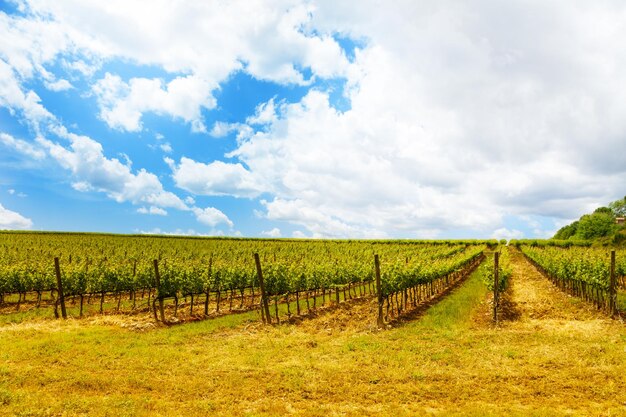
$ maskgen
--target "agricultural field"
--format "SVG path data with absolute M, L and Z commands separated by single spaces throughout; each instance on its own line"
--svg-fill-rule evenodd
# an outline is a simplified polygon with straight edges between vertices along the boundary
M 156 415 L 274 416 L 451 415 L 626 415 L 626 329 L 621 318 L 583 293 L 573 292 L 548 278 L 551 263 L 568 256 L 611 265 L 605 249 L 535 247 L 528 245 L 496 246 L 496 242 L 289 241 L 178 239 L 86 235 L 20 234 L 1 233 L 0 242 L 3 299 L 0 308 L 0 415 L 46 416 L 53 415 L 139 416 Z M 581 265 L 572 279 L 588 281 L 609 292 L 610 272 L 589 276 Z M 55 256 L 59 262 L 68 319 L 62 320 L 56 279 Z M 259 255 L 269 313 L 263 313 L 255 252 Z M 623 251 L 616 251 L 616 294 L 621 295 Z M 494 286 L 498 291 L 498 324 L 492 322 Z M 528 258 L 532 251 L 541 251 L 543 272 Z M 500 254 L 495 282 L 494 251 Z M 164 301 L 164 314 L 161 318 L 158 303 Z M 155 283 L 158 268 L 161 285 Z

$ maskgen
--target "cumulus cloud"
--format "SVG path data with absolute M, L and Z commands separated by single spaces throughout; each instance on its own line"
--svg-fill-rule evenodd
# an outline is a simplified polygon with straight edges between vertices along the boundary
M 410 236 L 460 229 L 489 233 L 502 232 L 505 215 L 571 218 L 621 195 L 626 178 L 624 136 L 626 129 L 626 101 L 609 86 L 626 85 L 626 75 L 617 69 L 626 61 L 626 51 L 615 40 L 626 36 L 626 29 L 619 23 L 626 12 L 618 3 L 574 5 L 570 3 L 484 3 L 470 6 L 447 2 L 429 4 L 396 2 L 381 10 L 374 2 L 363 2 L 358 9 L 321 0 L 317 3 L 311 24 L 323 32 L 332 29 L 366 41 L 366 47 L 356 50 L 353 63 L 348 70 L 346 91 L 352 107 L 343 113 L 332 108 L 327 92 L 311 90 L 299 103 L 286 104 L 262 129 L 248 136 L 228 157 L 236 159 L 226 167 L 232 175 L 220 190 L 223 194 L 238 195 L 237 183 L 253 184 L 257 195 L 267 191 L 274 196 L 264 204 L 266 218 L 286 221 L 303 227 L 316 236 L 384 234 Z M 261 113 L 247 119 L 252 128 Z M 495 22 L 507 22 L 506 31 Z M 195 193 L 211 191 L 193 187 Z M 606 22 L 599 31 L 597 22 Z
M 161 79 L 132 78 L 127 84 L 119 76 L 106 73 L 104 78 L 95 83 L 93 91 L 97 98 L 101 109 L 100 116 L 110 127 L 130 131 L 138 131 L 142 129 L 141 118 L 144 113 L 151 112 L 162 114 L 181 119 L 186 122 L 191 124 L 193 131 L 201 132 L 206 131 L 201 115 L 201 108 L 212 109 L 216 104 L 211 92 L 217 85 L 197 76 L 178 77 L 166 84 Z
M 100 143 L 86 136 L 77 135 L 61 129 L 56 131 L 70 142 L 69 148 L 43 138 L 39 138 L 39 143 L 46 148 L 50 156 L 64 168 L 70 171 L 76 180 L 72 185 L 78 191 L 89 191 L 93 190 L 106 193 L 109 197 L 120 203 L 128 201 L 134 204 L 148 204 L 162 208 L 173 208 L 181 210 L 188 210 L 187 205 L 175 194 L 164 190 L 162 185 L 157 176 L 143 169 L 133 173 L 129 164 L 123 164 L 118 158 L 107 158 Z
M 254 116 L 248 117 L 245 122 L 250 125 L 263 125 L 271 123 L 276 121 L 276 110 L 274 101 L 274 97 L 267 102 L 259 104 L 256 109 Z
M 233 132 L 237 132 L 237 141 L 239 142 L 248 138 L 254 133 L 254 129 L 247 124 L 243 123 L 229 123 L 217 121 L 209 133 L 209 135 L 215 138 L 221 138 L 225 137 Z
M 135 204 L 148 204 L 138 208 L 137 213 L 164 216 L 168 214 L 165 208 L 170 208 L 192 212 L 198 221 L 213 228 L 222 224 L 231 228 L 235 225 L 223 212 L 213 207 L 200 208 L 186 204 L 196 204 L 193 198 L 187 197 L 185 202 L 174 193 L 164 190 L 163 186 L 157 176 L 143 169 L 139 169 L 136 173 L 132 172 L 130 160 L 126 159 L 125 165 L 116 158 L 108 158 L 104 155 L 102 147 L 99 143 L 88 137 L 70 133 L 63 129 L 58 129 L 56 133 L 70 142 L 69 148 L 43 138 L 39 138 L 38 143 L 47 150 L 50 156 L 64 168 L 70 171 L 76 180 L 71 184 L 74 189 L 81 192 L 102 192 L 119 203 L 128 202 Z M 211 234 L 217 234 L 219 230 L 213 230 Z
M 57 92 L 68 90 L 72 88 L 74 88 L 73 87 L 70 82 L 64 79 L 60 79 L 60 80 L 50 82 L 46 81 L 45 84 L 46 88 L 52 91 Z
M 263 191 L 263 187 L 257 184 L 257 179 L 246 170 L 241 164 L 237 163 L 233 164 L 220 161 L 215 161 L 209 164 L 198 162 L 186 157 L 182 157 L 178 165 L 172 160 L 166 157 L 166 161 L 172 169 L 174 180 L 177 186 L 194 194 L 219 196 L 224 195 L 231 195 L 239 197 L 256 197 Z
M 12 112 L 18 112 L 23 115 L 24 119 L 36 128 L 40 122 L 53 118 L 52 114 L 41 104 L 41 99 L 34 91 L 30 90 L 24 91 L 20 82 L 12 69 L 7 63 L 0 59 L 0 106 L 8 108 Z
M 0 229 L 5 230 L 13 230 L 32 229 L 33 223 L 31 219 L 27 218 L 16 212 L 10 210 L 4 207 L 0 203 Z
M 145 214 L 156 215 L 165 216 L 167 215 L 167 211 L 161 208 L 153 206 L 148 207 L 150 208 L 142 207 L 140 207 L 137 211 L 138 213 Z
M 150 235 L 161 235 L 184 236 L 210 236 L 210 234 L 205 234 L 198 232 L 193 229 L 186 229 L 188 230 L 180 229 L 176 229 L 173 231 L 166 231 L 159 228 L 154 228 L 150 230 L 145 230 L 135 229 L 135 233 Z
M 282 236 L 281 230 L 280 229 L 275 227 L 275 228 L 272 229 L 267 231 L 262 231 L 261 234 L 272 238 L 278 238 Z
M 98 63 L 94 64 L 90 64 L 82 60 L 75 60 L 69 61 L 65 59 L 62 59 L 62 63 L 64 67 L 72 72 L 78 73 L 86 77 L 90 77 L 98 70 L 100 65 Z
M 196 217 L 199 222 L 209 226 L 214 227 L 218 225 L 223 223 L 229 226 L 229 227 L 233 227 L 233 223 L 224 213 L 217 209 L 213 207 L 201 208 L 195 207 L 192 209 Z
M 81 58 L 63 59 L 65 67 L 90 77 L 103 60 L 118 58 L 141 65 L 161 67 L 169 74 L 184 74 L 167 83 L 159 79 L 134 78 L 125 83 L 117 74 L 109 74 L 94 85 L 94 93 L 99 97 L 102 119 L 113 128 L 134 131 L 142 130 L 141 117 L 146 111 L 178 118 L 190 123 L 194 131 L 205 131 L 201 115 L 201 108 L 212 109 L 216 104 L 211 92 L 233 72 L 242 70 L 259 79 L 288 84 L 308 84 L 315 78 L 331 78 L 347 74 L 350 63 L 330 31 L 323 34 L 309 26 L 314 6 L 287 0 L 278 0 L 268 4 L 241 0 L 221 3 L 187 2 L 181 8 L 165 0 L 154 1 L 150 5 L 134 2 L 105 3 L 94 1 L 80 2 L 39 0 L 24 2 L 25 18 L 3 16 L 0 25 L 17 44 L 10 52 L 12 66 L 28 76 L 60 54 L 79 51 L 96 63 L 90 63 Z M 306 79 L 303 69 L 310 69 L 311 79 Z
M 0 133 L 0 143 L 7 147 L 14 149 L 20 153 L 25 155 L 36 160 L 40 160 L 45 158 L 45 152 L 41 149 L 35 145 L 34 145 L 29 142 L 19 139 L 17 139 L 10 135 L 5 133 Z
M 499 228 L 493 232 L 491 237 L 498 240 L 503 239 L 509 240 L 514 239 L 523 239 L 525 234 L 521 231 L 516 229 Z

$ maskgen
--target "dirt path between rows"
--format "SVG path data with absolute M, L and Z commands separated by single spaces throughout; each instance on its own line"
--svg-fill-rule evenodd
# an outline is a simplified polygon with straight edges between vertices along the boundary
M 522 253 L 513 248 L 509 248 L 511 255 L 511 261 L 513 272 L 511 279 L 508 297 L 504 312 L 502 325 L 509 326 L 533 327 L 537 330 L 553 330 L 557 327 L 562 329 L 579 327 L 591 331 L 599 326 L 615 326 L 620 321 L 611 319 L 603 312 L 598 310 L 592 305 L 561 291 L 556 287 L 531 264 L 525 258 Z

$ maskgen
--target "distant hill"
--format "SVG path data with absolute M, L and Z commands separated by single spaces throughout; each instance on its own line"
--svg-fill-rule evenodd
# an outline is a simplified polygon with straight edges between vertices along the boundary
M 589 240 L 598 241 L 602 243 L 617 244 L 626 244 L 626 226 L 623 221 L 626 216 L 626 196 L 623 199 L 612 202 L 606 207 L 599 207 L 592 213 L 581 216 L 580 219 L 558 230 L 552 239 L 569 240 Z

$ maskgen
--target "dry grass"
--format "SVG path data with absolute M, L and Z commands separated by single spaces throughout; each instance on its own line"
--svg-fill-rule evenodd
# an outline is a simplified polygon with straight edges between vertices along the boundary
M 374 302 L 365 299 L 320 313 L 301 322 L 272 327 L 263 327 L 254 312 L 177 326 L 150 328 L 151 322 L 111 316 L 80 321 L 42 321 L 1 327 L 0 334 L 0 415 L 253 416 L 490 415 L 588 415 L 609 416 L 626 415 L 626 327 L 557 291 L 521 258 L 514 258 L 515 269 L 507 306 L 513 312 L 496 327 L 490 324 L 488 296 L 478 277 L 474 277 L 416 319 L 385 331 L 374 329 Z

